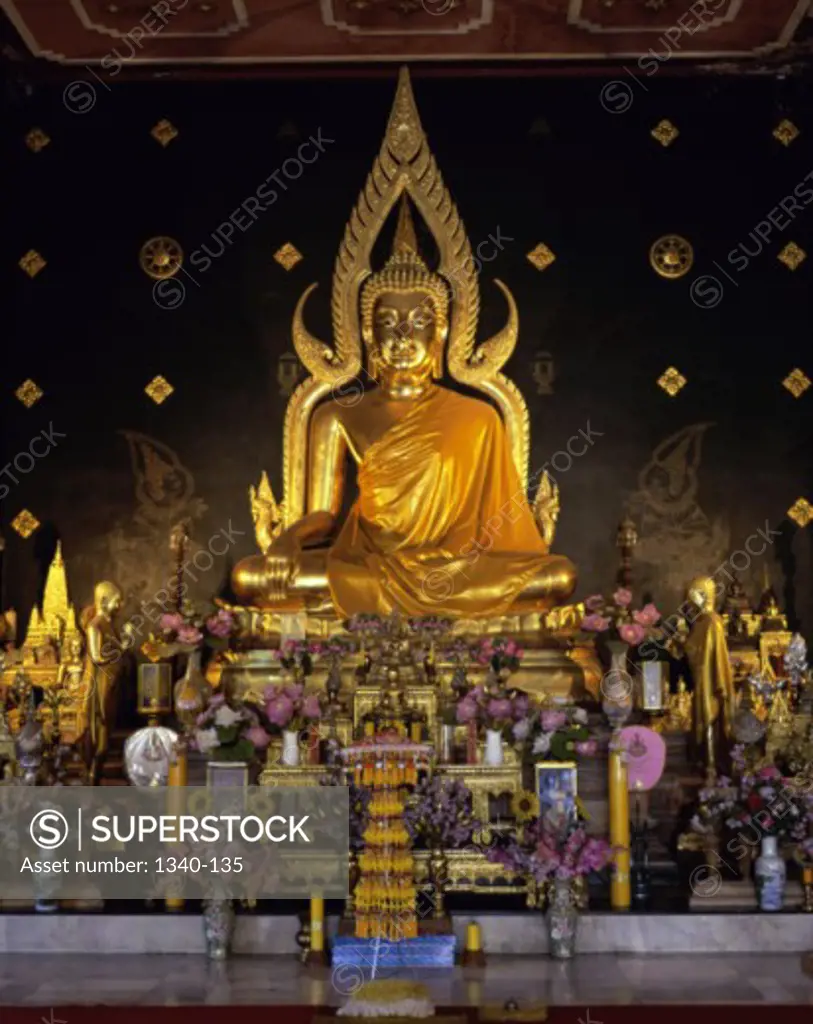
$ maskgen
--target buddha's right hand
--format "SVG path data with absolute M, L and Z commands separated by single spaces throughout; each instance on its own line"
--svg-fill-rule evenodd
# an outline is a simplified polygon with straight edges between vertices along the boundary
M 265 564 L 268 597 L 275 601 L 285 600 L 290 585 L 297 575 L 301 550 L 301 546 L 295 539 L 281 535 L 266 553 Z

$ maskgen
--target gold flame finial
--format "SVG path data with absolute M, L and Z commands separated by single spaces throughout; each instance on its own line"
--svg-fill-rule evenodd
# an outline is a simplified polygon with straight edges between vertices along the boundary
M 413 263 L 425 268 L 425 264 L 420 254 L 415 228 L 406 192 L 401 195 L 398 218 L 391 256 L 388 263 Z

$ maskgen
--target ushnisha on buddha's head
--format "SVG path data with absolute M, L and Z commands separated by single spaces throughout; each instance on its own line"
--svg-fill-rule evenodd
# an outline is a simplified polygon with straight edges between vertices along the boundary
M 442 277 L 430 271 L 418 252 L 417 242 L 405 195 L 401 204 L 392 254 L 383 269 L 369 277 L 362 288 L 361 301 L 362 336 L 368 351 L 368 366 L 371 377 L 382 382 L 393 376 L 412 379 L 416 382 L 442 377 L 444 348 L 448 334 L 449 291 Z

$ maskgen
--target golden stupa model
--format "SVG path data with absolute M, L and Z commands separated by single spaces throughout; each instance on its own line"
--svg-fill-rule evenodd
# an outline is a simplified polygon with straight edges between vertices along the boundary
M 315 284 L 301 296 L 292 319 L 295 350 L 310 374 L 289 399 L 284 430 L 283 500 L 276 500 L 266 474 L 249 492 L 260 554 L 243 560 L 233 569 L 232 586 L 241 606 L 234 607 L 245 633 L 262 643 L 286 632 L 294 615 L 298 633 L 316 637 L 336 633 L 348 617 L 358 613 L 448 616 L 467 634 L 506 632 L 523 636 L 529 652 L 527 673 L 547 672 L 554 691 L 569 692 L 582 681 L 582 669 L 552 643 L 557 630 L 574 631 L 582 609 L 561 607 L 575 589 L 576 570 L 569 558 L 549 553 L 559 509 L 559 491 L 546 473 L 537 482 L 534 504 L 528 502 L 530 437 L 528 411 L 520 390 L 500 371 L 517 344 L 518 314 L 508 287 L 496 280 L 508 303 L 508 322 L 492 339 L 475 343 L 480 301 L 476 265 L 464 226 L 436 164 L 420 122 L 407 70 L 402 68 L 383 144 L 346 228 L 335 267 L 332 297 L 333 347 L 314 337 L 303 323 L 303 307 Z M 378 235 L 399 205 L 392 255 L 381 270 L 373 271 L 370 258 Z M 418 249 L 412 207 L 432 234 L 439 254 L 438 269 L 432 271 Z M 355 461 L 359 494 L 342 524 L 347 461 Z M 440 383 L 444 373 L 482 398 L 462 394 Z

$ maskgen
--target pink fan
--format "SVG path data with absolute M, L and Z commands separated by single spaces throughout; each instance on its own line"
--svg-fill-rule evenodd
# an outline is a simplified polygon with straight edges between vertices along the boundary
M 666 745 L 662 737 L 652 730 L 642 726 L 629 726 L 621 730 L 621 742 L 627 754 L 628 789 L 640 792 L 653 789 L 663 774 L 666 756 Z

